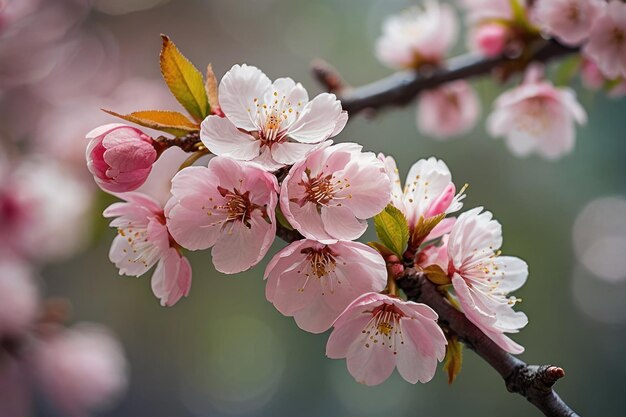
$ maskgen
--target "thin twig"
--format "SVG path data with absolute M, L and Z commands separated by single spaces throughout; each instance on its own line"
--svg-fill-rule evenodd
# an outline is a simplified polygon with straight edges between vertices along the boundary
M 365 110 L 376 110 L 391 106 L 402 106 L 407 104 L 417 97 L 420 92 L 433 88 L 454 80 L 467 79 L 490 74 L 497 70 L 501 78 L 522 70 L 531 62 L 545 62 L 578 52 L 578 48 L 567 47 L 553 40 L 542 41 L 523 57 L 510 57 L 505 55 L 494 58 L 486 58 L 472 54 L 461 55 L 450 59 L 445 67 L 436 69 L 432 68 L 428 71 L 421 71 L 409 70 L 397 72 L 385 78 L 363 86 L 352 88 L 346 85 L 337 71 L 330 64 L 317 60 L 311 65 L 314 78 L 320 82 L 325 90 L 335 93 L 341 101 L 343 109 L 351 116 Z
M 503 378 L 508 391 L 522 395 L 548 417 L 574 417 L 578 416 L 558 395 L 552 388 L 556 381 L 564 376 L 565 372 L 562 368 L 551 365 L 529 365 L 499 347 L 461 313 L 445 300 L 434 284 L 429 281 L 415 269 L 408 269 L 403 278 L 397 280 L 397 284 L 406 294 L 409 299 L 426 304 L 435 310 L 439 316 L 439 324 L 456 335 L 467 346 L 473 350 L 495 369 Z

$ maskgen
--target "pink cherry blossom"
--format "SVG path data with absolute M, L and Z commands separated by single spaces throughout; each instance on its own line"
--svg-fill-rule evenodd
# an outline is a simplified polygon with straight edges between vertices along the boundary
M 441 238 L 440 242 L 428 245 L 419 251 L 416 258 L 416 264 L 423 268 L 426 268 L 433 265 L 440 267 L 442 271 L 447 272 L 449 267 L 448 244 L 449 234 L 444 234 Z M 451 219 L 452 221 L 449 227 L 451 231 L 456 219 Z
M 300 83 L 296 83 L 290 78 L 279 78 L 273 82 L 258 68 L 245 65 L 234 65 L 221 80 L 219 88 L 219 103 L 226 118 L 215 115 L 207 117 L 202 123 L 201 138 L 206 147 L 215 154 L 229 157 L 238 160 L 255 162 L 268 171 L 274 171 L 286 165 L 290 165 L 302 159 L 323 141 L 340 133 L 347 121 L 347 113 L 342 111 L 341 104 L 334 94 L 322 93 L 309 102 L 308 93 Z
M 449 269 L 452 274 L 452 283 L 461 306 L 467 318 L 503 349 L 511 353 L 518 354 L 523 352 L 524 348 L 512 340 L 503 333 L 515 333 L 529 322 L 524 312 L 514 312 L 513 307 L 518 300 L 514 297 L 507 297 L 508 293 L 521 287 L 527 279 L 528 271 L 526 263 L 519 258 L 499 255 L 499 249 L 502 244 L 502 233 L 501 226 L 488 211 L 482 212 L 483 208 L 479 207 L 461 214 L 452 228 L 447 246 L 450 263 Z
M 118 233 L 113 242 L 109 255 L 110 259 L 119 269 L 120 275 L 141 276 L 156 264 L 156 268 L 152 276 L 151 284 L 155 296 L 159 298 L 162 306 L 172 306 L 184 296 L 188 295 L 191 285 L 192 274 L 189 262 L 180 252 L 176 245 L 172 243 L 171 237 L 166 226 L 166 221 L 163 208 L 151 198 L 139 193 L 127 193 L 121 196 L 127 201 L 112 204 L 103 213 L 105 217 L 117 217 L 109 224 L 118 229 Z
M 97 128 L 88 133 L 86 137 L 90 141 L 86 149 L 87 165 L 89 170 L 93 175 L 96 182 L 103 190 L 110 192 L 125 192 L 134 190 L 144 183 L 149 174 L 158 155 L 151 138 L 138 129 L 133 127 L 120 124 L 109 124 Z
M 495 107 L 487 122 L 487 131 L 494 137 L 504 136 L 508 146 L 515 155 L 523 157 L 527 156 L 534 152 L 548 159 L 556 159 L 572 151 L 575 141 L 575 128 L 574 123 L 582 124 L 586 123 L 586 113 L 577 100 L 574 90 L 570 88 L 556 88 L 549 81 L 541 80 L 536 68 L 531 68 L 527 73 L 527 77 L 522 85 L 501 94 L 495 102 Z
M 47 339 L 42 340 L 37 347 L 34 360 L 35 368 L 35 376 L 43 391 L 53 403 L 55 408 L 68 417 L 83 417 L 87 412 L 108 406 L 122 394 L 127 385 L 127 365 L 122 348 L 117 340 L 104 328 L 91 324 L 80 324 L 69 329 L 63 330 Z
M 445 162 L 434 157 L 420 160 L 412 165 L 406 178 L 404 189 L 400 180 L 399 172 L 393 157 L 379 154 L 379 159 L 385 162 L 385 169 L 392 185 L 392 204 L 404 213 L 411 230 L 413 229 L 421 217 L 427 218 L 445 213 L 452 213 L 461 209 L 463 205 L 461 201 L 465 198 L 465 194 L 461 192 L 455 196 L 456 188 L 452 181 L 451 174 Z M 435 227 L 429 236 L 430 240 L 439 237 L 450 230 L 452 219 L 445 219 Z
M 280 198 L 281 209 L 290 224 L 307 238 L 321 241 L 330 240 L 354 240 L 361 236 L 367 228 L 366 219 L 378 214 L 389 203 L 391 186 L 381 161 L 371 152 L 363 153 L 360 145 L 353 143 L 343 143 L 330 146 L 326 146 L 310 154 L 307 159 L 294 165 L 282 183 Z
M 34 321 L 38 312 L 39 293 L 30 269 L 25 265 L 15 260 L 4 259 L 0 259 L 0 339 L 7 336 L 17 336 L 23 334 Z
M 495 57 L 502 54 L 511 35 L 510 30 L 507 26 L 500 23 L 484 23 L 475 28 L 470 36 L 470 38 L 473 43 L 470 48 L 470 49 L 479 51 L 482 55 L 489 57 Z
M 465 81 L 461 80 L 446 84 L 438 88 L 421 93 L 418 100 L 417 125 L 420 131 L 424 134 L 441 140 L 464 134 L 473 128 L 480 114 L 480 103 L 477 95 L 473 88 Z
M 605 76 L 610 79 L 614 79 L 620 77 L 626 78 L 626 4 L 619 0 L 612 0 L 604 9 L 603 13 L 596 19 L 591 29 L 589 37 L 589 41 L 584 48 L 584 53 L 595 62 Z
M 541 28 L 562 42 L 566 44 L 574 46 L 583 42 L 589 35 L 592 26 L 595 20 L 602 11 L 605 2 L 602 0 L 539 0 L 534 7 L 534 16 Z
M 436 322 L 438 316 L 431 308 L 423 304 L 405 301 L 382 294 L 368 293 L 360 297 L 348 306 L 333 325 L 334 329 L 329 338 L 325 354 L 332 359 L 346 358 L 348 370 L 358 382 L 368 385 L 377 385 L 386 380 L 396 367 L 401 376 L 410 383 L 429 382 L 436 372 L 437 362 L 443 360 L 446 350 L 446 338 Z
M 314 334 L 326 331 L 351 302 L 364 293 L 382 291 L 386 285 L 387 273 L 385 261 L 377 251 L 362 243 L 345 241 L 325 244 L 305 239 L 293 243 L 275 255 L 268 265 L 264 275 L 267 280 L 266 297 L 284 315 L 294 317 L 299 327 Z
M 207 167 L 196 166 L 185 168 L 176 175 L 172 181 L 172 197 L 166 207 L 169 230 L 176 241 L 185 248 L 192 250 L 206 249 L 212 247 L 213 264 L 218 271 L 228 274 L 233 274 L 246 270 L 255 265 L 263 258 L 275 238 L 276 225 L 275 218 L 278 186 L 276 177 L 266 172 L 255 165 L 236 161 L 226 157 L 219 156 L 211 159 Z
M 378 40 L 376 46 L 376 55 L 381 62 L 389 67 L 398 69 L 415 67 L 423 63 L 437 64 L 441 61 L 456 42 L 458 34 L 458 22 L 453 9 L 450 5 L 431 0 L 426 2 L 423 8 L 415 7 L 409 9 L 399 15 L 392 16 L 386 19 L 383 25 L 383 34 Z

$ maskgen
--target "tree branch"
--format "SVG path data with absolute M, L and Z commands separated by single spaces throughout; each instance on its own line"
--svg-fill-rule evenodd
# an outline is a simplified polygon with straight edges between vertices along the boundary
M 495 369 L 503 378 L 508 391 L 522 395 L 548 417 L 574 417 L 578 416 L 558 395 L 552 388 L 556 381 L 565 375 L 564 370 L 556 366 L 548 365 L 529 365 L 500 348 L 479 329 L 467 319 L 465 315 L 457 310 L 440 294 L 435 285 L 429 281 L 419 272 L 409 267 L 403 277 L 397 280 L 397 284 L 407 295 L 408 299 L 426 304 L 435 310 L 439 316 L 439 324 L 455 334 L 468 347 L 473 350 Z
M 489 74 L 499 71 L 501 78 L 506 78 L 511 74 L 522 70 L 531 62 L 547 62 L 579 51 L 579 49 L 565 46 L 553 40 L 542 41 L 526 54 L 518 57 L 501 56 L 494 58 L 486 58 L 471 54 L 460 55 L 449 60 L 445 68 L 434 68 L 424 71 L 409 70 L 397 72 L 388 77 L 360 87 L 353 88 L 345 84 L 337 71 L 328 64 L 322 61 L 315 61 L 312 65 L 313 76 L 323 87 L 327 91 L 335 93 L 341 101 L 343 109 L 351 116 L 365 110 L 376 110 L 391 106 L 402 106 L 408 104 L 422 91 L 433 88 L 454 80 L 467 79 Z

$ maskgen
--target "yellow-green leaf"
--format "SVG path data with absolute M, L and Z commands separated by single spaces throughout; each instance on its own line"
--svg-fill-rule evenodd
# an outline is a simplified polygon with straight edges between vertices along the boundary
M 451 283 L 450 277 L 444 272 L 442 268 L 434 264 L 422 269 L 423 272 L 430 281 L 437 285 L 446 285 Z
M 452 384 L 457 376 L 460 372 L 462 367 L 463 357 L 463 344 L 459 342 L 457 338 L 453 336 L 454 337 L 449 338 L 444 361 L 443 369 L 448 375 L 448 383 Z
M 160 111 L 154 110 L 134 112 L 126 115 L 117 113 L 109 110 L 102 109 L 107 113 L 125 120 L 142 126 L 169 133 L 176 136 L 183 136 L 189 133 L 199 131 L 198 125 L 188 119 L 187 117 L 180 113 L 172 111 Z
M 174 96 L 196 121 L 202 121 L 210 112 L 210 108 L 202 75 L 188 59 L 182 55 L 173 42 L 166 35 L 161 35 L 163 43 L 160 55 L 160 66 L 162 75 L 170 90 Z
M 374 222 L 377 235 L 382 244 L 401 259 L 407 247 L 409 236 L 409 230 L 407 221 L 403 213 L 393 205 L 389 204 L 383 211 L 374 217 Z
M 412 247 L 418 247 L 423 241 L 430 233 L 445 217 L 445 213 L 438 214 L 440 215 L 424 218 L 422 215 L 414 227 L 411 239 Z

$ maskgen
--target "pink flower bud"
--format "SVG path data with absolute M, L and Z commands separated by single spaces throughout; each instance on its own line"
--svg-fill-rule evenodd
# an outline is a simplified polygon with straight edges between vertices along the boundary
M 110 192 L 125 192 L 135 190 L 145 182 L 158 156 L 155 148 L 153 139 L 140 130 L 133 127 L 120 124 L 109 124 L 97 128 L 88 133 L 86 137 L 90 140 L 86 152 L 87 163 L 89 171 L 93 174 L 96 182 L 103 190 Z
M 484 24 L 477 28 L 474 37 L 477 49 L 483 54 L 488 57 L 498 56 L 505 48 L 509 32 L 508 28 L 500 24 L 494 23 L 487 23 L 489 24 Z

